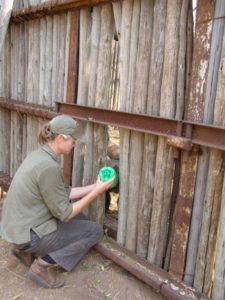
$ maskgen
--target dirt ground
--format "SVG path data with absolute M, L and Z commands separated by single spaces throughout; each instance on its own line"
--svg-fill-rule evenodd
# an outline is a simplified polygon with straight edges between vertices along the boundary
M 88 253 L 71 273 L 66 272 L 61 274 L 66 277 L 66 285 L 59 289 L 51 290 L 40 287 L 26 276 L 27 268 L 18 261 L 11 253 L 11 248 L 9 244 L 4 241 L 0 240 L 0 299 L 3 300 L 57 300 L 61 299 L 70 300 L 90 300 L 109 300 L 107 299 L 124 300 L 146 299 L 153 300 L 163 300 L 163 297 L 146 285 L 118 266 L 95 251 L 91 249 Z

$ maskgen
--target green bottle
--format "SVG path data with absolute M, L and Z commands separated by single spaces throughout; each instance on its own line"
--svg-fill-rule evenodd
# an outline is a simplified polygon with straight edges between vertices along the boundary
M 105 182 L 109 180 L 113 177 L 115 176 L 115 177 L 110 187 L 111 188 L 113 188 L 118 184 L 119 178 L 114 168 L 106 166 L 102 168 L 101 168 L 99 172 L 99 176 L 101 181 Z

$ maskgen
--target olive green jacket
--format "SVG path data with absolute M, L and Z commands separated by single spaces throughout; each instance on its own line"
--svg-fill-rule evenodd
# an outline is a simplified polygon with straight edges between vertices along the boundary
M 28 155 L 17 171 L 12 181 L 5 202 L 4 200 L 1 227 L 1 232 L 2 238 L 11 243 L 20 244 L 26 243 L 30 241 L 30 230 L 32 229 L 40 238 L 47 234 L 51 233 L 57 229 L 57 219 L 65 221 L 72 211 L 72 205 L 69 201 L 69 194 L 70 190 L 64 185 L 62 171 L 58 162 L 58 158 L 48 145 L 43 145 L 37 150 Z

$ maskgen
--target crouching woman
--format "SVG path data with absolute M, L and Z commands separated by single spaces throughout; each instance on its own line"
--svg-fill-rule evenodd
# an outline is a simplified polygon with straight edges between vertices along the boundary
M 39 140 L 41 147 L 27 156 L 15 174 L 4 202 L 1 227 L 2 238 L 14 245 L 13 254 L 29 267 L 28 277 L 46 288 L 57 288 L 64 285 L 64 281 L 57 272 L 59 266 L 67 271 L 71 271 L 79 261 L 92 246 L 97 243 L 102 235 L 102 229 L 100 225 L 86 219 L 82 212 L 85 208 L 101 194 L 109 188 L 113 179 L 107 182 L 102 182 L 98 179 L 96 183 L 88 186 L 69 189 L 64 184 L 62 172 L 59 163 L 59 156 L 63 154 L 68 154 L 75 145 L 76 139 L 80 134 L 80 128 L 77 122 L 69 116 L 63 115 L 56 117 L 44 126 L 39 136 Z M 74 202 L 69 200 L 79 199 Z

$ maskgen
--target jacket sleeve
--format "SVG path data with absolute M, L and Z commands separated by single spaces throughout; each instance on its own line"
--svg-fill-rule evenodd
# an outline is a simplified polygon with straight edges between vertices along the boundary
M 65 221 L 72 211 L 72 205 L 69 200 L 69 193 L 68 189 L 64 185 L 62 172 L 59 166 L 54 166 L 48 167 L 41 172 L 38 178 L 38 184 L 41 195 L 43 200 L 50 211 L 54 217 L 62 221 Z

